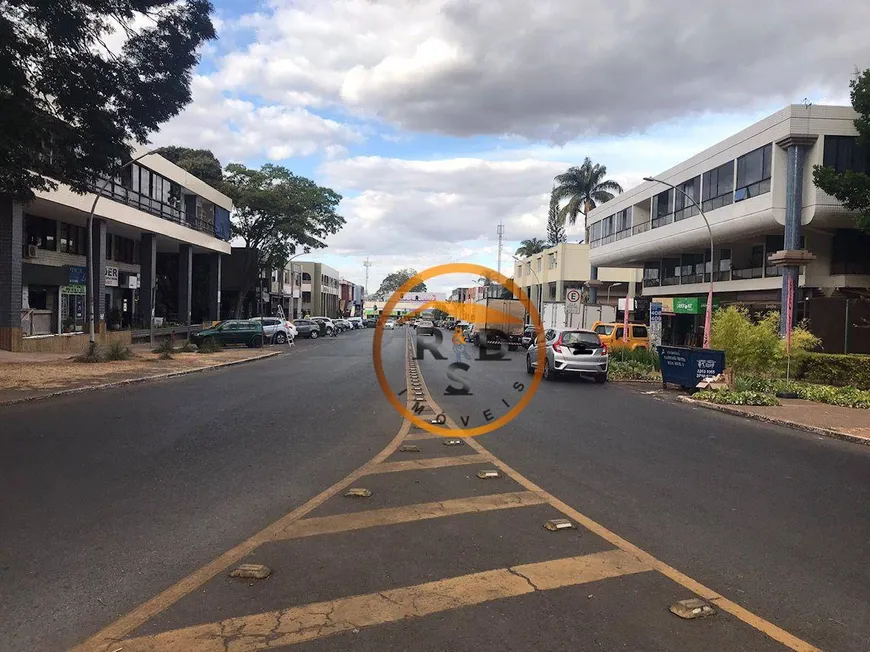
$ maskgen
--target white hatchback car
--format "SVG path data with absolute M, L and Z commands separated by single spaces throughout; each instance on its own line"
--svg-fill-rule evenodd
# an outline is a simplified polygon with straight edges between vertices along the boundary
M 563 374 L 570 375 L 579 375 L 594 379 L 596 383 L 606 383 L 609 359 L 607 346 L 601 342 L 598 334 L 592 331 L 575 329 L 547 329 L 545 333 L 546 343 L 546 352 L 542 374 L 544 379 L 550 381 Z M 537 349 L 536 342 L 532 342 L 526 355 L 527 372 L 532 375 L 537 367 Z
M 292 322 L 274 317 L 256 317 L 251 320 L 262 322 L 264 335 L 267 342 L 273 342 L 276 344 L 285 344 L 289 339 L 292 340 L 296 338 L 298 334 L 297 330 Z
M 389 320 L 385 323 L 384 328 L 386 329 L 393 330 L 395 327 L 395 321 L 393 320 Z

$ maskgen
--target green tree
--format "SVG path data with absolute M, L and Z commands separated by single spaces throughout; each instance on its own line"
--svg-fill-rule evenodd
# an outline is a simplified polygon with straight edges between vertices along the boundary
M 519 246 L 515 252 L 516 256 L 523 258 L 531 256 L 541 252 L 547 247 L 547 243 L 538 238 L 532 238 L 521 241 Z
M 418 272 L 410 267 L 405 269 L 401 269 L 386 276 L 381 283 L 379 288 L 374 296 L 379 300 L 384 301 L 410 279 L 417 276 Z M 427 290 L 425 283 L 421 281 L 412 287 L 408 292 L 426 292 Z
M 566 241 L 565 226 L 565 218 L 559 214 L 559 210 L 558 201 L 555 195 L 555 186 L 551 192 L 547 224 L 547 242 L 550 247 L 555 246 Z
M 582 214 L 585 230 L 587 213 L 599 204 L 605 203 L 624 190 L 619 183 L 606 179 L 607 171 L 605 165 L 593 164 L 590 158 L 586 157 L 583 163 L 579 166 L 570 167 L 566 172 L 555 177 L 556 185 L 553 191 L 553 195 L 558 203 L 567 202 L 560 210 L 560 217 L 572 225 L 576 223 L 578 215 Z
M 20 201 L 32 200 L 35 190 L 53 190 L 61 181 L 80 193 L 86 191 L 95 177 L 112 174 L 122 160 L 130 158 L 134 143 L 145 143 L 148 135 L 190 102 L 191 71 L 199 61 L 198 46 L 216 36 L 210 17 L 212 6 L 208 0 L 67 0 L 59 3 L 40 0 L 0 0 L 0 125 L 0 195 Z M 107 36 L 119 29 L 128 37 L 119 53 L 106 46 Z M 143 28 L 133 31 L 133 21 L 144 14 L 149 20 Z
M 246 257 L 242 272 L 242 285 L 235 309 L 236 318 L 240 317 L 244 299 L 255 286 L 261 270 L 284 267 L 288 259 L 300 246 L 312 249 L 325 248 L 323 238 L 340 230 L 346 220 L 335 212 L 342 196 L 329 188 L 319 186 L 305 177 L 297 176 L 282 166 L 266 164 L 260 170 L 250 169 L 240 164 L 231 164 L 226 167 L 222 189 L 234 202 L 234 212 L 232 222 L 233 234 L 239 237 L 254 255 Z
M 856 213 L 855 219 L 857 228 L 870 233 L 870 169 L 870 165 L 867 172 L 859 172 L 850 170 L 839 172 L 835 168 L 816 165 L 813 171 L 814 182 L 817 187 L 838 200 L 849 210 Z M 852 106 L 859 115 L 853 122 L 858 132 L 858 143 L 867 152 L 868 164 L 870 164 L 870 68 L 850 82 Z
M 174 146 L 160 147 L 157 152 L 163 157 L 215 188 L 220 189 L 223 179 L 223 175 L 221 163 L 209 149 L 196 149 Z

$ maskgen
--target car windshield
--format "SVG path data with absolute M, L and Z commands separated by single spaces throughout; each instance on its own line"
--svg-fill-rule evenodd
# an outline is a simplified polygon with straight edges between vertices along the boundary
M 596 347 L 600 346 L 600 341 L 597 334 L 589 332 L 570 331 L 562 333 L 562 343 L 567 346 L 591 345 Z

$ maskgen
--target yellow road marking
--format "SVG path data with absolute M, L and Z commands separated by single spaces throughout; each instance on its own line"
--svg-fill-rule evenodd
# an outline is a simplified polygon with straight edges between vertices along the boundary
M 275 539 L 293 539 L 325 534 L 330 534 L 369 528 L 444 517 L 469 513 L 482 512 L 538 505 L 547 502 L 545 498 L 536 493 L 524 491 L 456 499 L 391 508 L 372 510 L 363 512 L 302 519 L 289 526 L 286 530 L 277 535 Z
M 374 467 L 370 470 L 370 474 L 376 474 L 405 471 L 427 469 L 432 469 L 481 463 L 489 460 L 486 456 L 476 453 L 474 454 L 434 458 L 426 458 L 388 462 L 383 462 Z
M 417 585 L 235 618 L 116 642 L 126 652 L 176 651 L 181 652 L 251 652 L 296 644 L 354 629 L 399 621 L 550 589 L 581 584 L 651 570 L 634 556 L 618 549 L 579 557 L 560 559 L 470 574 Z

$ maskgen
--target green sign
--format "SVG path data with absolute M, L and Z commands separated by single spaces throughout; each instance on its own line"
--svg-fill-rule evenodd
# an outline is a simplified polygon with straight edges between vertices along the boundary
M 706 297 L 676 297 L 673 304 L 675 314 L 702 314 L 706 312 Z M 713 309 L 719 308 L 720 300 L 714 296 L 713 301 Z
M 70 295 L 86 295 L 86 285 L 71 285 L 61 286 L 60 289 L 61 294 Z

